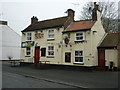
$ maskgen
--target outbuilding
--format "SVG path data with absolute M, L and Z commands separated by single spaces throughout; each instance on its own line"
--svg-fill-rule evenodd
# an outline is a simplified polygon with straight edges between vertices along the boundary
M 120 33 L 107 33 L 104 37 L 100 44 L 99 43 L 98 50 L 98 66 L 103 67 L 108 67 L 110 69 L 116 68 L 120 68 Z

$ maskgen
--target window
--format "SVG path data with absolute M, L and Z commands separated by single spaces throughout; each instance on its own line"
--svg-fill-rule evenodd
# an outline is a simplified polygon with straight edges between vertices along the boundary
M 75 63 L 83 63 L 83 51 L 75 51 Z
M 83 41 L 83 33 L 76 33 L 76 41 Z
M 46 48 L 41 48 L 41 56 L 46 56 Z
M 31 48 L 26 48 L 26 56 L 30 56 L 31 52 Z
M 54 56 L 54 46 L 48 46 L 48 56 Z
M 49 30 L 48 33 L 48 39 L 54 39 L 54 30 Z
M 32 34 L 33 33 L 29 32 L 27 34 L 27 39 L 28 41 L 32 40 Z

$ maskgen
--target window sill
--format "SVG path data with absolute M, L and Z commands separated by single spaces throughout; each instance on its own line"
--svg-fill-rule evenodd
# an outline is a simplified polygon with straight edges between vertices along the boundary
M 54 56 L 47 56 L 47 58 L 54 58 Z
M 52 41 L 56 39 L 54 39 L 47 39 L 47 41 Z
M 73 64 L 85 65 L 84 64 L 83 62 L 75 62 Z
M 85 40 L 79 40 L 81 41 L 77 40 L 73 42 L 76 42 L 74 43 L 86 42 L 88 41 Z
M 24 56 L 27 57 L 32 57 L 30 56 Z

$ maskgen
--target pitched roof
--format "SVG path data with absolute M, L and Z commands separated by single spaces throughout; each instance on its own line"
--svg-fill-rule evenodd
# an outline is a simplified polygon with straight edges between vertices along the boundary
M 69 31 L 73 31 L 84 30 L 91 29 L 93 25 L 94 25 L 96 21 L 88 20 L 83 20 L 81 21 L 76 21 L 69 26 L 66 31 L 66 32 Z
M 29 31 L 39 30 L 44 29 L 55 27 L 57 27 L 64 26 L 65 22 L 70 18 L 67 16 L 63 17 L 57 18 L 41 21 L 40 21 L 34 24 L 29 25 L 27 28 L 22 31 L 22 32 Z
M 120 33 L 108 33 L 102 42 L 99 46 L 100 47 L 116 47 L 120 42 Z

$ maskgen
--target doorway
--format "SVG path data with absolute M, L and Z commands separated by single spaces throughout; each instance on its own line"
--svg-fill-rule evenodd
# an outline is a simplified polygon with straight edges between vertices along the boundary
M 70 63 L 71 61 L 71 52 L 65 52 L 65 62 L 66 62 Z
M 40 57 L 40 46 L 35 46 L 35 54 L 34 59 L 34 63 L 39 63 Z
M 98 49 L 98 66 L 101 67 L 105 67 L 105 49 Z

